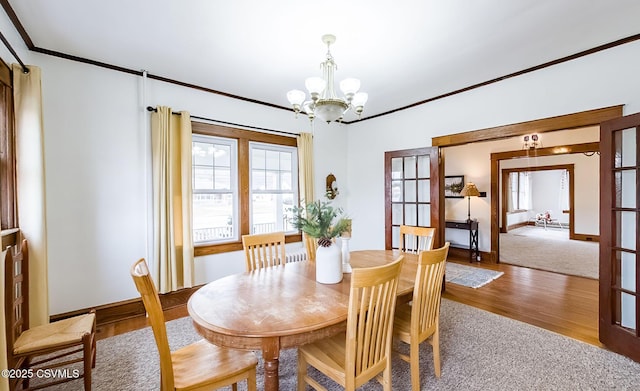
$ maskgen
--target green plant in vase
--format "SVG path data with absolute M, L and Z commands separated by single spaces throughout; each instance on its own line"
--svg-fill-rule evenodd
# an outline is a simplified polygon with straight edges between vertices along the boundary
M 316 280 L 321 283 L 332 284 L 340 282 L 343 277 L 341 250 L 333 243 L 333 239 L 339 236 L 350 229 L 350 220 L 339 216 L 343 213 L 341 208 L 335 208 L 329 203 L 318 200 L 303 207 L 296 207 L 292 208 L 293 215 L 290 221 L 293 226 L 312 238 L 316 238 L 318 242 L 315 259 L 316 275 Z
M 307 204 L 306 207 L 292 207 L 293 216 L 290 223 L 297 229 L 305 233 L 309 236 L 318 239 L 318 245 L 324 247 L 330 247 L 334 239 L 350 229 L 350 220 L 339 216 L 343 214 L 342 208 L 335 208 L 329 203 L 318 200 L 312 203 Z

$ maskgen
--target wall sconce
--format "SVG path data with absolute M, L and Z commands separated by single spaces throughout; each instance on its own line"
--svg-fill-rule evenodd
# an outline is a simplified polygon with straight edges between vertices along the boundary
M 537 134 L 533 134 L 531 135 L 525 135 L 523 141 L 523 149 L 533 149 L 537 148 L 541 146 L 541 143 Z
M 326 178 L 326 189 L 325 194 L 328 199 L 333 200 L 339 193 L 337 185 L 336 178 L 333 174 L 329 174 Z

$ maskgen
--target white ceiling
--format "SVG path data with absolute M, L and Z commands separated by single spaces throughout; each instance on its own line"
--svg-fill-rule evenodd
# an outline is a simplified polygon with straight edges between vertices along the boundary
M 291 89 L 304 89 L 304 78 L 319 75 L 319 66 L 327 49 L 321 41 L 322 34 L 333 33 L 338 39 L 331 49 L 338 66 L 336 81 L 355 76 L 362 80 L 362 90 L 370 94 L 364 117 L 386 112 L 640 33 L 640 0 L 418 0 L 386 1 L 378 0 L 326 1 L 176 0 L 10 0 L 10 4 L 36 47 L 136 70 L 146 70 L 152 74 L 251 99 L 287 107 L 286 92 Z

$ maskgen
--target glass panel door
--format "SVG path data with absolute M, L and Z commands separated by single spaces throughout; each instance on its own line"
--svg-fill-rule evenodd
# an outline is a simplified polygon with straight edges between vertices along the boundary
M 639 193 L 638 195 L 640 167 L 638 137 L 640 122 L 640 113 L 604 122 L 601 127 L 601 215 L 600 282 L 600 323 L 599 328 L 600 340 L 610 349 L 640 361 L 640 333 L 638 327 L 640 316 L 640 291 L 638 250 L 640 246 L 639 230 L 640 222 Z
M 385 153 L 385 170 L 386 186 L 385 207 L 386 211 L 385 244 L 387 249 L 397 249 L 399 245 L 399 225 L 428 226 L 437 226 L 438 220 L 438 173 L 438 147 L 425 148 L 390 152 Z

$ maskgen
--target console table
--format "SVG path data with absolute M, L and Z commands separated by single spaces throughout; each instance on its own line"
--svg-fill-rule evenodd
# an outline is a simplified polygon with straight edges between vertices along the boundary
M 479 252 L 478 231 L 478 221 L 476 220 L 467 221 L 465 220 L 457 221 L 459 220 L 450 220 L 445 222 L 445 227 L 449 228 L 465 230 L 469 231 L 469 242 L 468 247 L 464 247 L 459 245 L 457 247 L 465 248 L 469 250 L 470 263 L 478 259 L 480 254 Z M 456 246 L 452 244 L 455 248 Z

